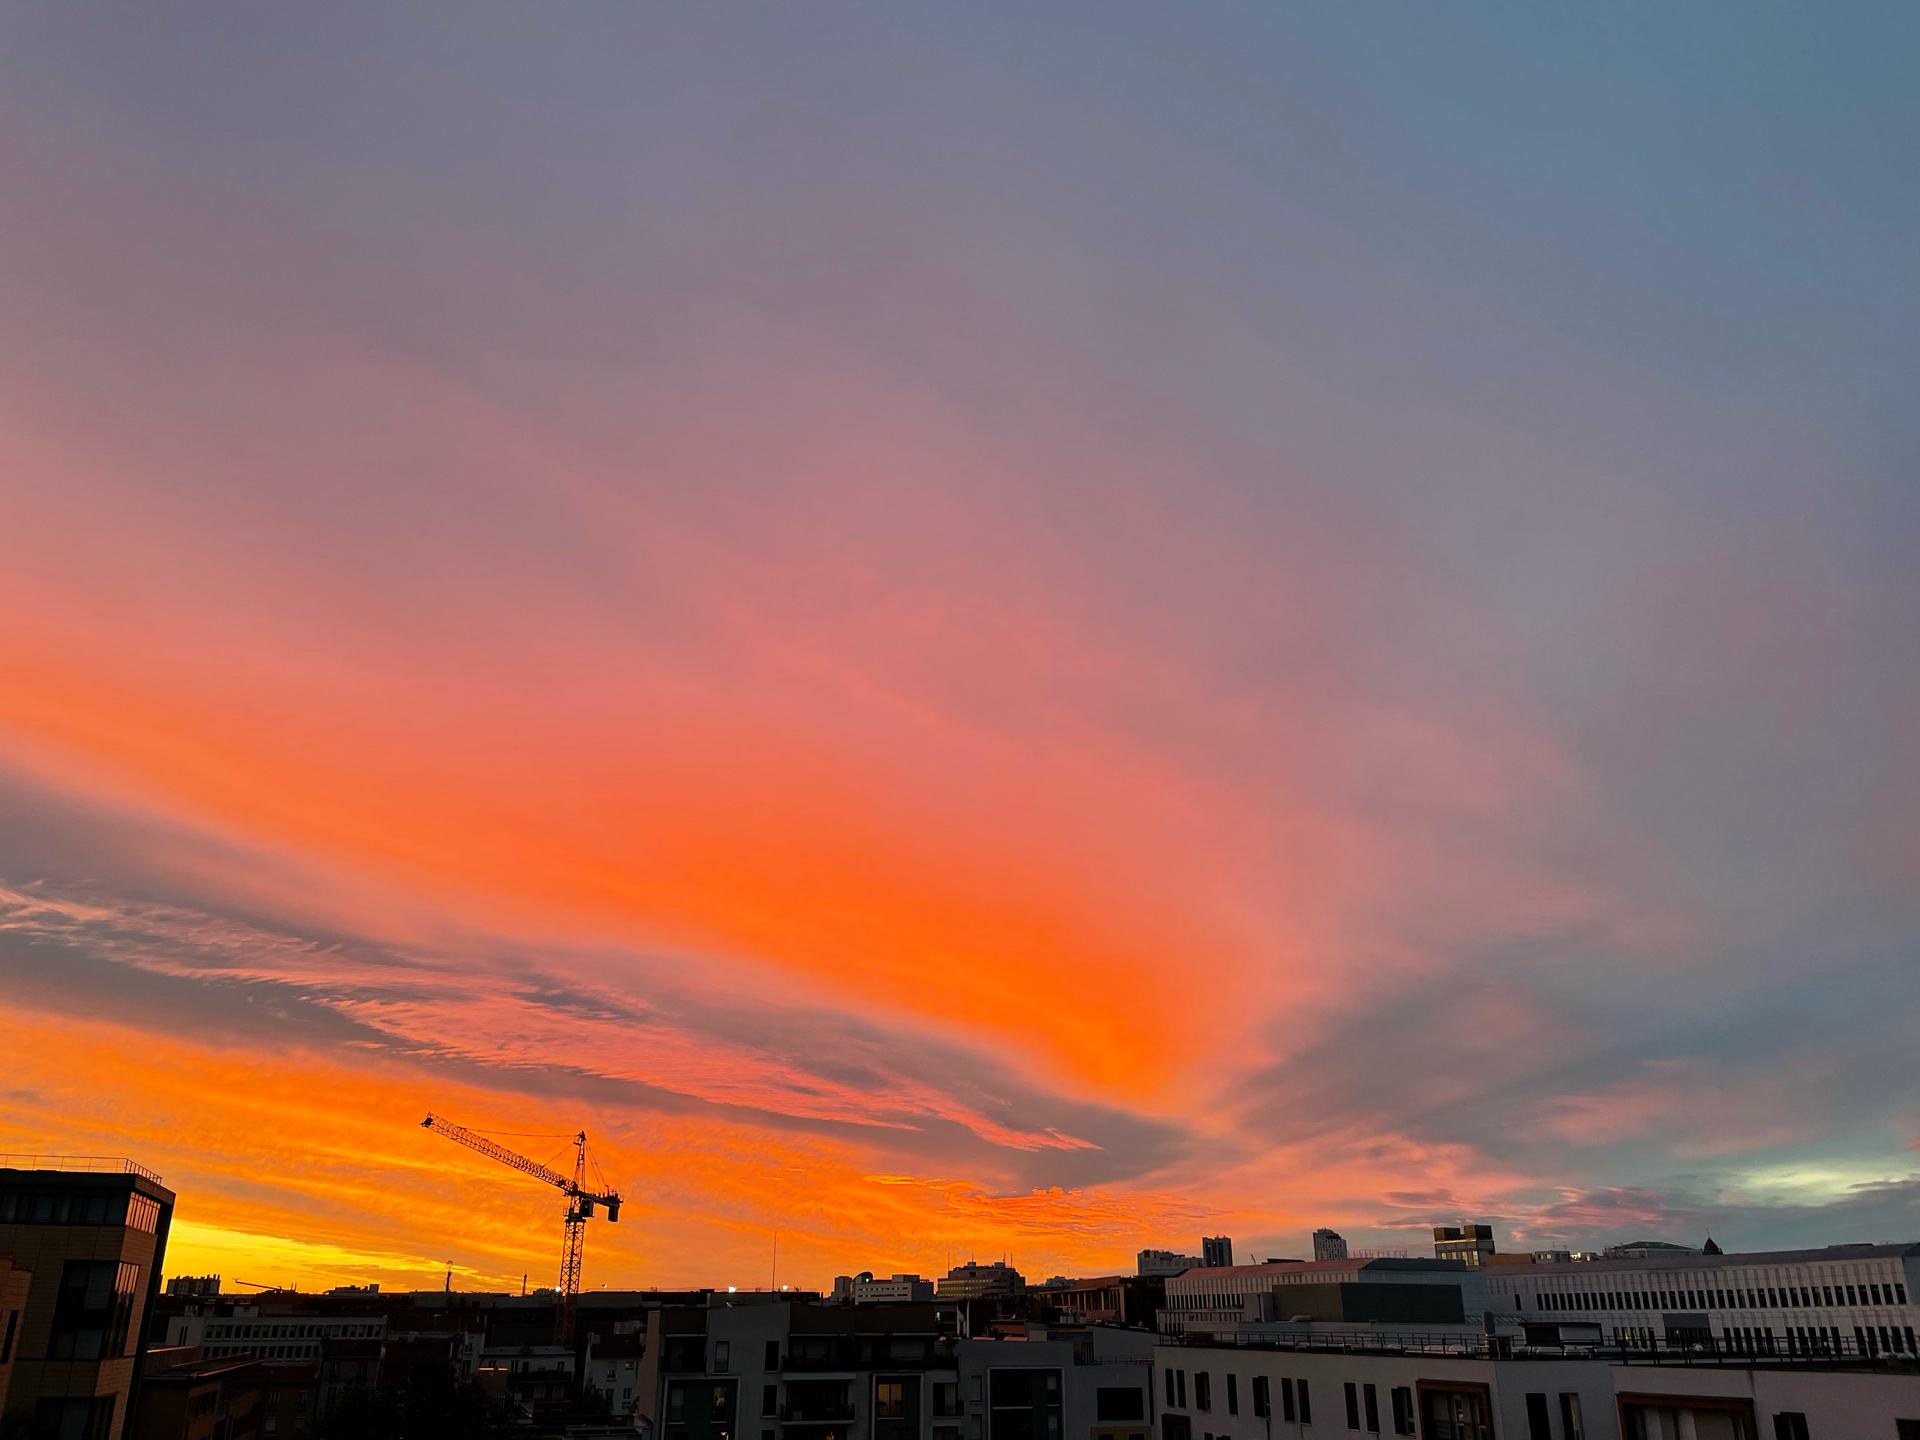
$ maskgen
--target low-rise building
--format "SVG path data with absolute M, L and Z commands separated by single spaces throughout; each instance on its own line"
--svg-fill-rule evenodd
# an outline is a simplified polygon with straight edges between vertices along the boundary
M 1066 1323 L 1147 1328 L 1155 1326 L 1157 1314 L 1165 1306 L 1166 1282 L 1162 1276 L 1114 1275 L 1078 1278 L 1054 1277 L 1040 1286 L 1029 1288 L 1029 1297 L 1056 1312 L 1056 1319 Z
M 1704 1254 L 1702 1247 L 1691 1247 L 1669 1242 L 1649 1239 L 1623 1243 L 1606 1247 L 1601 1253 L 1601 1258 L 1643 1260 Z
M 246 1301 L 223 1301 L 204 1305 L 167 1317 L 164 1343 L 170 1346 L 199 1345 L 209 1358 L 249 1357 L 276 1364 L 321 1362 L 331 1348 L 347 1341 L 381 1341 L 386 1337 L 387 1321 L 383 1314 L 322 1312 L 308 1309 L 297 1299 Z
M 1497 1251 L 1491 1226 L 1486 1224 L 1469 1223 L 1461 1226 L 1437 1226 L 1433 1228 L 1434 1255 L 1436 1259 L 1457 1261 L 1470 1266 L 1491 1264 Z
M 536 1416 L 565 1408 L 573 1398 L 578 1357 L 571 1346 L 551 1345 L 522 1345 L 507 1347 L 487 1347 L 482 1354 L 476 1378 L 484 1393 L 524 1416 Z
M 209 1359 L 194 1347 L 156 1347 L 150 1351 L 141 1377 L 128 1440 L 255 1440 L 262 1435 L 265 1418 L 264 1377 L 259 1363 L 247 1358 Z
M 602 1396 L 612 1417 L 629 1422 L 642 1411 L 641 1364 L 645 1346 L 644 1334 L 616 1334 L 604 1336 L 590 1335 L 586 1349 L 582 1379 L 583 1389 Z
M 1136 1257 L 1137 1274 L 1144 1276 L 1169 1276 L 1178 1274 L 1188 1269 L 1202 1268 L 1202 1257 L 1166 1250 L 1149 1248 L 1140 1250 Z
M 1488 1271 L 1490 1307 L 1507 1332 L 1578 1321 L 1597 1328 L 1606 1339 L 1631 1346 L 1690 1345 L 1755 1354 L 1806 1354 L 1845 1357 L 1885 1354 L 1920 1360 L 1920 1243 L 1900 1245 L 1838 1245 L 1815 1250 L 1722 1254 L 1690 1253 L 1497 1267 Z
M 1447 1325 L 1480 1330 L 1488 1304 L 1486 1272 L 1451 1261 L 1391 1258 L 1269 1263 L 1189 1271 L 1166 1280 L 1166 1303 L 1159 1316 L 1159 1330 L 1174 1335 L 1253 1338 L 1283 1328 L 1369 1325 L 1378 1328 L 1431 1328 Z
M 863 1271 L 856 1275 L 835 1277 L 831 1298 L 837 1303 L 851 1304 L 924 1303 L 935 1299 L 935 1283 L 916 1274 L 898 1273 L 878 1278 L 871 1272 Z
M 1011 1298 L 1025 1293 L 1026 1283 L 1020 1272 L 1001 1260 L 985 1264 L 970 1261 L 954 1267 L 936 1285 L 935 1298 L 945 1301 Z

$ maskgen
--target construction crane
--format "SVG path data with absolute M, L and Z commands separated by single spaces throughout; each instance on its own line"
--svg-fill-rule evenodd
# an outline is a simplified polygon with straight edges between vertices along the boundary
M 586 1132 L 580 1130 L 571 1139 L 575 1162 L 570 1176 L 519 1154 L 474 1131 L 429 1112 L 421 1126 L 558 1189 L 568 1197 L 564 1220 L 564 1244 L 556 1305 L 555 1326 L 556 1343 L 571 1344 L 573 1338 L 574 1314 L 581 1285 L 585 1224 L 599 1206 L 604 1208 L 609 1222 L 618 1222 L 621 1195 L 609 1189 L 597 1192 L 587 1187 L 589 1161 Z

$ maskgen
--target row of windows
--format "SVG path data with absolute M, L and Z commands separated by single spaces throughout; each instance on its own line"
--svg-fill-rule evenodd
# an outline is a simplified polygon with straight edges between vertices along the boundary
M 302 1324 L 233 1323 L 221 1322 L 207 1325 L 206 1334 L 210 1340 L 228 1339 L 339 1338 L 377 1338 L 384 1332 L 384 1323 L 359 1323 L 325 1322 Z
M 1282 1377 L 1282 1419 L 1289 1423 L 1311 1424 L 1311 1398 L 1308 1380 Z M 1188 1405 L 1188 1376 L 1184 1369 L 1168 1368 L 1163 1371 L 1164 1404 L 1169 1409 L 1185 1410 Z M 1252 1412 L 1256 1417 L 1271 1418 L 1272 1410 L 1269 1377 L 1254 1376 L 1250 1385 Z M 1211 1372 L 1195 1371 L 1193 1390 L 1194 1408 L 1204 1412 L 1212 1409 Z M 1225 1374 L 1227 1414 L 1237 1415 L 1239 1411 L 1239 1377 L 1233 1371 Z
M 320 1346 L 314 1344 L 248 1345 L 217 1345 L 207 1347 L 209 1358 L 224 1358 L 235 1355 L 245 1355 L 264 1360 L 289 1360 L 318 1359 Z
M 1903 1283 L 1846 1285 L 1659 1290 L 1545 1292 L 1536 1297 L 1537 1309 L 1566 1311 L 1613 1311 L 1739 1309 L 1828 1308 L 1867 1305 L 1907 1305 L 1907 1293 Z M 1515 1294 L 1516 1309 L 1524 1308 L 1524 1294 Z
M 149 1233 L 156 1231 L 160 1210 L 160 1203 L 143 1194 L 84 1189 L 62 1190 L 36 1187 L 0 1189 L 0 1224 L 34 1224 L 124 1226 Z

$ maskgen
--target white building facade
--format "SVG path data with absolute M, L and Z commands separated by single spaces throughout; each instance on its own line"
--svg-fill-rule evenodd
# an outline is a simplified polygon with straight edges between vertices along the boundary
M 1492 1312 L 1509 1328 L 1558 1321 L 1596 1324 L 1608 1340 L 1630 1345 L 1709 1345 L 1738 1353 L 1920 1358 L 1920 1244 L 1834 1246 L 1819 1250 L 1605 1259 L 1558 1264 L 1499 1265 L 1485 1269 Z

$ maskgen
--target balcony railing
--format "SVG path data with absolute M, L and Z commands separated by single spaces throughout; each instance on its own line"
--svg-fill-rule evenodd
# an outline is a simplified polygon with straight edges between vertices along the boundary
M 814 1403 L 802 1405 L 791 1404 L 781 1407 L 780 1418 L 784 1423 L 842 1423 L 851 1421 L 854 1417 L 854 1407 L 850 1401 Z
M 1920 1355 L 1874 1344 L 1862 1345 L 1851 1337 L 1810 1347 L 1777 1337 L 1773 1349 L 1722 1338 L 1682 1340 L 1606 1335 L 1592 1341 L 1568 1340 L 1561 1343 L 1530 1341 L 1517 1336 L 1408 1331 L 1324 1332 L 1226 1336 L 1162 1335 L 1161 1344 L 1178 1347 L 1452 1356 L 1487 1359 L 1594 1360 L 1612 1364 L 1776 1368 L 1888 1368 L 1920 1372 Z

